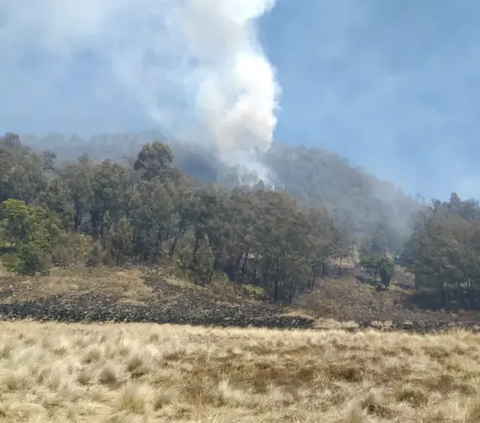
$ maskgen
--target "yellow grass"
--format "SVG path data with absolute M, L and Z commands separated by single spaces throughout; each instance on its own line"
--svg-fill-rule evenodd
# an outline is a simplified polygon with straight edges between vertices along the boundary
M 464 331 L 425 336 L 369 331 L 350 333 L 339 330 L 321 331 L 278 331 L 258 329 L 212 329 L 178 326 L 141 324 L 121 325 L 74 325 L 26 322 L 2 322 L 0 330 L 0 422 L 109 422 L 113 423 L 176 422 L 331 422 L 354 423 L 379 422 L 448 422 L 469 423 L 480 422 L 480 336 Z
M 241 291 L 237 292 L 233 283 L 226 281 L 214 279 L 208 287 L 197 286 L 185 279 L 174 275 L 169 269 L 160 268 L 155 270 L 134 268 L 125 269 L 106 267 L 86 267 L 54 268 L 49 276 L 27 277 L 19 276 L 5 270 L 0 263 L 0 294 L 3 303 L 8 303 L 22 301 L 34 301 L 57 295 L 73 297 L 94 292 L 115 301 L 120 304 L 144 305 L 155 296 L 151 284 L 146 279 L 154 277 L 153 285 L 163 285 L 174 286 L 186 292 L 192 291 L 229 302 L 254 303 L 259 302 L 248 298 Z M 176 299 L 171 296 L 167 298 L 162 297 L 162 303 Z
M 54 268 L 52 274 L 47 276 L 26 278 L 7 272 L 0 266 L 0 294 L 2 294 L 2 302 L 6 303 L 14 301 L 33 301 L 55 295 L 79 295 L 93 291 L 115 299 L 119 302 L 142 304 L 152 295 L 152 289 L 145 284 L 140 269 L 130 269 L 126 270 L 106 268 Z

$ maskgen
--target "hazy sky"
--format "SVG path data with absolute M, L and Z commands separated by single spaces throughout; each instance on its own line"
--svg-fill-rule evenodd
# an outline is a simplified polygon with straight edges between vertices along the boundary
M 476 166 L 480 148 L 480 2 L 472 0 L 277 0 L 275 7 L 257 23 L 260 41 L 266 55 L 276 69 L 281 92 L 275 138 L 290 143 L 303 143 L 335 151 L 378 176 L 391 180 L 410 193 L 419 192 L 425 196 L 446 198 L 452 190 L 463 196 L 479 196 L 480 166 Z M 131 86 L 127 88 L 122 80 L 113 77 L 111 67 L 99 49 L 89 48 L 88 39 L 95 39 L 99 31 L 91 22 L 103 25 L 103 15 L 89 13 L 81 22 L 89 24 L 89 31 L 80 30 L 82 12 L 64 8 L 68 15 L 62 25 L 52 25 L 52 20 L 37 25 L 42 5 L 60 3 L 60 0 L 1 0 L 0 5 L 0 131 L 31 132 L 57 131 L 86 133 L 146 129 L 155 126 L 142 99 L 149 94 L 147 88 L 141 97 L 132 95 Z M 67 3 L 88 9 L 92 4 L 126 4 L 129 0 L 88 0 L 84 2 L 61 0 L 63 5 Z M 125 32 L 134 31 L 140 43 L 143 27 L 132 21 L 115 21 Z M 176 94 L 164 87 L 167 82 L 155 84 L 156 95 L 171 98 Z M 28 19 L 18 11 L 20 3 L 34 5 Z M 35 43 L 49 24 L 48 43 Z M 64 49 L 63 35 L 74 41 L 75 48 Z M 142 0 L 144 4 L 169 3 L 164 0 Z M 244 0 L 245 4 L 260 3 L 254 0 Z

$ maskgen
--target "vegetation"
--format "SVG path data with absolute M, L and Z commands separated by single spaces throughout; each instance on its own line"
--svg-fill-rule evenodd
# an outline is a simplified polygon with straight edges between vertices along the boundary
M 345 239 L 324 209 L 300 210 L 286 192 L 267 190 L 261 184 L 251 188 L 240 185 L 231 189 L 210 184 L 200 184 L 191 180 L 173 165 L 173 153 L 168 146 L 157 141 L 143 146 L 130 166 L 105 160 L 97 163 L 84 154 L 76 162 L 69 162 L 58 168 L 53 163 L 54 155 L 50 153 L 36 153 L 21 143 L 17 135 L 8 134 L 0 139 L 0 157 L 2 161 L 0 180 L 0 219 L 4 244 L 13 248 L 14 256 L 10 255 L 4 264 L 22 274 L 45 273 L 51 264 L 58 265 L 78 264 L 80 257 L 85 257 L 84 263 L 90 265 L 157 265 L 174 264 L 199 285 L 209 284 L 215 271 L 223 271 L 231 281 L 259 286 L 274 301 L 289 301 L 310 286 L 320 270 L 328 265 L 328 261 L 345 255 Z M 29 169 L 31 177 L 25 178 L 23 172 L 16 174 L 16 168 Z M 90 245 L 89 251 L 81 250 Z
M 454 193 L 448 201 L 419 204 L 332 155 L 316 150 L 275 145 L 264 158 L 281 183 L 271 190 L 251 175 L 247 185 L 234 169 L 215 168 L 201 153 L 179 153 L 167 143 L 146 141 L 131 160 L 94 160 L 81 150 L 78 159 L 58 164 L 54 153 L 27 148 L 14 133 L 0 137 L 0 255 L 7 272 L 0 276 L 1 315 L 14 319 L 24 317 L 88 322 L 123 321 L 287 328 L 316 328 L 328 331 L 296 330 L 236 329 L 135 325 L 86 325 L 3 321 L 0 337 L 0 421 L 64 421 L 137 422 L 153 421 L 258 422 L 285 421 L 363 423 L 384 421 L 473 423 L 480 421 L 478 370 L 478 334 L 459 330 L 422 336 L 388 331 L 398 329 L 428 331 L 455 324 L 474 327 L 479 317 L 465 310 L 478 308 L 480 284 L 480 206 L 475 200 L 462 200 Z M 458 313 L 453 314 L 417 310 L 406 301 Z M 367 274 L 378 290 L 354 277 L 357 270 Z M 410 273 L 415 283 L 410 287 L 398 281 Z M 383 330 L 359 330 L 367 326 Z
M 338 228 L 361 244 L 375 235 L 390 250 L 400 253 L 403 243 L 411 230 L 409 217 L 421 208 L 421 204 L 395 187 L 392 183 L 379 180 L 366 172 L 349 164 L 346 160 L 337 155 L 318 148 L 309 148 L 302 146 L 292 146 L 276 142 L 262 158 L 270 172 L 270 182 L 290 195 L 303 208 L 318 207 L 326 209 Z M 100 134 L 88 138 L 75 135 L 51 134 L 41 137 L 26 134 L 23 138 L 25 143 L 39 151 L 48 149 L 58 154 L 59 160 L 75 159 L 87 151 L 91 158 L 99 161 L 109 158 L 113 161 L 125 161 L 125 157 L 134 157 L 126 161 L 136 161 L 136 156 L 142 145 L 155 140 L 160 140 L 171 147 L 174 157 L 173 163 L 184 172 L 199 181 L 210 183 L 217 183 L 227 186 L 250 183 L 257 176 L 240 174 L 237 169 L 228 168 L 216 159 L 214 152 L 204 148 L 177 141 L 172 137 L 157 131 L 146 131 L 135 133 L 122 133 Z
M 234 283 L 247 285 L 275 301 L 291 301 L 301 293 L 316 286 L 316 278 L 329 276 L 332 262 L 342 267 L 342 261 L 360 254 L 360 264 L 383 289 L 389 288 L 398 264 L 414 274 L 418 300 L 431 307 L 452 310 L 476 308 L 480 281 L 480 207 L 475 200 L 462 201 L 455 193 L 447 203 L 435 200 L 429 205 L 416 202 L 387 184 L 377 180 L 334 155 L 319 150 L 275 144 L 264 157 L 279 184 L 275 190 L 267 189 L 262 182 L 243 186 L 236 169 L 224 169 L 212 158 L 174 143 L 172 148 L 163 142 L 144 143 L 133 158 L 125 162 L 108 160 L 97 161 L 82 153 L 77 160 L 55 164 L 56 154 L 38 149 L 40 145 L 59 148 L 66 139 L 62 136 L 50 136 L 42 140 L 27 136 L 36 151 L 22 144 L 18 135 L 9 133 L 0 138 L 0 223 L 4 264 L 9 268 L 25 275 L 48 272 L 50 266 L 87 265 L 167 265 L 176 267 L 198 285 L 210 284 L 215 273 L 222 272 Z M 91 149 L 93 143 L 107 149 L 114 144 L 127 155 L 132 152 L 124 148 L 154 134 L 137 134 L 103 136 L 86 140 L 76 139 L 82 149 Z
M 371 275 L 375 282 L 379 276 L 381 282 L 385 288 L 389 287 L 394 274 L 395 266 L 394 260 L 390 256 L 386 255 L 371 255 L 366 257 L 361 260 L 360 265 L 364 267 Z
M 445 308 L 475 308 L 477 304 L 477 294 L 480 287 L 480 209 L 477 201 L 470 200 L 462 201 L 456 194 L 452 194 L 449 202 L 434 201 L 431 208 L 417 217 L 414 231 L 406 246 L 402 259 L 405 267 L 414 274 L 417 289 L 429 292 L 438 293 L 439 306 Z
M 8 199 L 0 203 L 0 208 L 1 228 L 4 240 L 17 251 L 16 255 L 12 256 L 5 263 L 8 269 L 13 270 L 20 274 L 27 275 L 32 275 L 38 272 L 43 273 L 48 272 L 49 265 L 53 246 L 59 233 L 59 228 L 55 220 L 56 216 L 47 212 L 49 211 L 39 206 L 29 205 L 19 200 Z
M 391 183 L 379 180 L 361 169 L 352 166 L 344 159 L 335 154 L 316 148 L 308 148 L 304 146 L 293 147 L 285 144 L 275 143 L 265 156 L 265 161 L 274 173 L 276 184 L 282 187 L 301 204 L 311 207 L 324 207 L 335 221 L 337 227 L 361 244 L 375 242 L 381 251 L 400 252 L 403 244 L 410 231 L 409 217 L 415 212 L 422 208 L 421 204 L 405 194 Z
M 129 325 L 70 325 L 47 323 L 13 322 L 3 323 L 0 335 L 0 419 L 10 422 L 34 421 L 40 423 L 67 421 L 128 422 L 194 421 L 199 422 L 325 422 L 354 423 L 383 422 L 444 422 L 475 423 L 480 417 L 477 371 L 479 334 L 456 332 L 424 336 L 369 331 L 352 334 L 338 330 L 320 332 L 253 329 L 212 329 L 173 326 Z

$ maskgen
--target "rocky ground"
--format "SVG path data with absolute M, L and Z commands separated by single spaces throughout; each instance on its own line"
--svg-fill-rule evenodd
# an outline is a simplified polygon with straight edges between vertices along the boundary
M 266 305 L 254 305 L 218 304 L 203 298 L 191 298 L 185 297 L 179 298 L 176 302 L 165 305 L 153 299 L 146 305 L 119 303 L 113 299 L 92 293 L 75 296 L 58 295 L 40 300 L 9 304 L 0 304 L 0 313 L 5 319 L 29 318 L 43 320 L 54 320 L 70 322 L 146 322 L 180 324 L 221 326 L 285 328 L 307 328 L 312 326 L 314 320 L 307 317 L 282 315 L 280 309 Z
M 285 307 L 250 300 L 232 292 L 216 292 L 186 284 L 178 284 L 160 276 L 153 278 L 144 278 L 137 274 L 137 286 L 132 287 L 131 281 L 128 288 L 121 279 L 125 279 L 125 272 L 117 272 L 117 276 L 107 280 L 100 274 L 87 277 L 88 280 L 71 282 L 77 289 L 58 289 L 58 286 L 44 280 L 26 282 L 14 277 L 0 278 L 0 306 L 0 314 L 3 319 L 18 319 L 53 320 L 71 322 L 147 322 L 181 324 L 223 326 L 285 328 L 307 328 L 313 325 L 314 319 L 297 315 L 286 315 Z M 123 283 L 124 288 L 119 290 L 114 287 L 116 278 L 120 287 Z M 48 295 L 49 290 L 56 290 L 57 294 Z M 132 272 L 127 272 L 128 277 Z
M 400 329 L 421 332 L 428 332 L 456 327 L 463 327 L 475 330 L 480 330 L 480 312 L 449 313 L 441 310 L 434 311 L 419 307 L 411 302 L 413 290 L 404 284 L 393 284 L 388 291 L 377 291 L 374 286 L 361 282 L 352 276 L 336 280 L 319 280 L 314 290 L 298 298 L 295 303 L 298 308 L 309 312 L 311 316 L 317 319 L 331 319 L 341 322 L 355 322 L 360 327 L 377 327 L 392 330 Z
M 395 287 L 388 292 L 380 292 L 351 278 L 319 282 L 315 290 L 301 297 L 294 305 L 289 307 L 251 300 L 237 293 L 232 285 L 209 288 L 202 288 L 176 282 L 162 275 L 147 277 L 136 269 L 128 271 L 105 269 L 80 272 L 74 269 L 61 270 L 51 277 L 28 280 L 10 275 L 0 275 L 0 314 L 3 319 L 16 319 L 53 320 L 71 322 L 143 322 L 219 326 L 283 328 L 324 328 L 330 326 L 324 322 L 334 321 L 346 329 L 355 330 L 370 327 L 392 330 L 427 332 L 456 327 L 467 327 L 474 330 L 480 330 L 480 315 L 473 313 L 459 316 L 446 313 L 425 311 L 405 306 L 405 300 L 409 293 Z

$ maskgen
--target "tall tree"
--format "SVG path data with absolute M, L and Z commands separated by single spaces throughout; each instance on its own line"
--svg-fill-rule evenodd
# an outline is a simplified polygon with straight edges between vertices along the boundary
M 69 196 L 74 206 L 74 230 L 78 231 L 85 213 L 89 210 L 93 199 L 92 177 L 93 171 L 93 164 L 88 155 L 85 154 L 80 157 L 76 163 L 70 163 L 60 170 L 59 175 L 65 182 L 69 191 Z
M 164 175 L 170 173 L 173 159 L 173 154 L 169 146 L 157 141 L 145 144 L 140 151 L 134 165 L 134 169 L 140 172 L 143 178 L 147 180 L 150 180 L 154 178 L 160 178 Z

